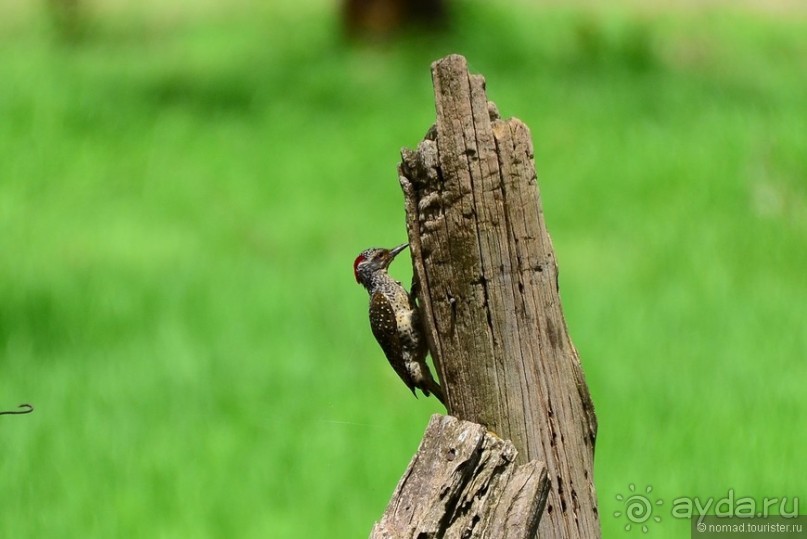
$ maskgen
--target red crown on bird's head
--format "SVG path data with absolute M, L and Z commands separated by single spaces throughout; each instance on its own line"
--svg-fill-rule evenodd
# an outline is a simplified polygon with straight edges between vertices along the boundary
M 358 271 L 358 267 L 360 263 L 366 260 L 366 252 L 361 252 L 357 257 L 354 262 L 353 266 L 354 270 L 354 276 L 358 284 L 360 281 Z

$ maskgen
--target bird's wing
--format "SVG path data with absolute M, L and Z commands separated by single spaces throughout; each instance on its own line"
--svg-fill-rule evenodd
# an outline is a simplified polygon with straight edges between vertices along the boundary
M 372 332 L 385 354 L 389 362 L 398 375 L 414 394 L 415 390 L 414 383 L 411 379 L 409 373 L 403 364 L 401 343 L 399 338 L 396 318 L 394 310 L 387 298 L 382 293 L 376 292 L 371 296 L 370 310 L 371 314 L 370 319 Z

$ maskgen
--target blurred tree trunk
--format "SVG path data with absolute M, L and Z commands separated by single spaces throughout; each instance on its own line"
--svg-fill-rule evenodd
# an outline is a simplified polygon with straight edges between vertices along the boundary
M 346 32 L 353 37 L 368 37 L 381 38 L 389 36 L 397 31 L 407 28 L 418 28 L 437 29 L 445 27 L 448 20 L 448 15 L 445 0 L 343 0 L 343 22 Z
M 60 41 L 68 43 L 74 43 L 80 41 L 85 34 L 86 26 L 86 19 L 83 5 L 80 0 L 46 0 L 45 6 L 56 36 Z

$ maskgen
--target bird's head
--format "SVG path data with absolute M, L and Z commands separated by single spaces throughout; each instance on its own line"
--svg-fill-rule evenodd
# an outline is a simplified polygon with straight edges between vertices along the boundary
M 367 286 L 370 283 L 372 276 L 375 272 L 387 269 L 394 258 L 401 252 L 408 247 L 408 242 L 392 249 L 378 248 L 372 248 L 362 251 L 354 261 L 354 273 L 357 283 Z

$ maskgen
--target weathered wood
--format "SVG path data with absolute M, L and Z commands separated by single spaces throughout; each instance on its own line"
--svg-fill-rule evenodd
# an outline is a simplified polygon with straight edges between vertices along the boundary
M 408 232 L 425 328 L 451 415 L 483 425 L 516 444 L 520 462 L 545 461 L 552 487 L 540 528 L 540 537 L 599 537 L 600 531 L 592 472 L 596 419 L 577 353 L 569 337 L 559 298 L 557 264 L 544 220 L 533 160 L 533 146 L 528 128 L 517 119 L 502 120 L 485 93 L 485 80 L 479 75 L 469 75 L 464 57 L 453 55 L 432 64 L 438 121 L 415 151 L 404 149 L 398 175 L 404 192 Z
M 433 415 L 420 446 L 399 483 L 384 514 L 371 533 L 371 539 L 394 538 L 484 538 L 529 539 L 535 536 L 539 520 L 550 487 L 544 464 L 537 461 L 516 465 L 517 451 L 511 442 L 501 439 L 480 425 L 447 416 Z

